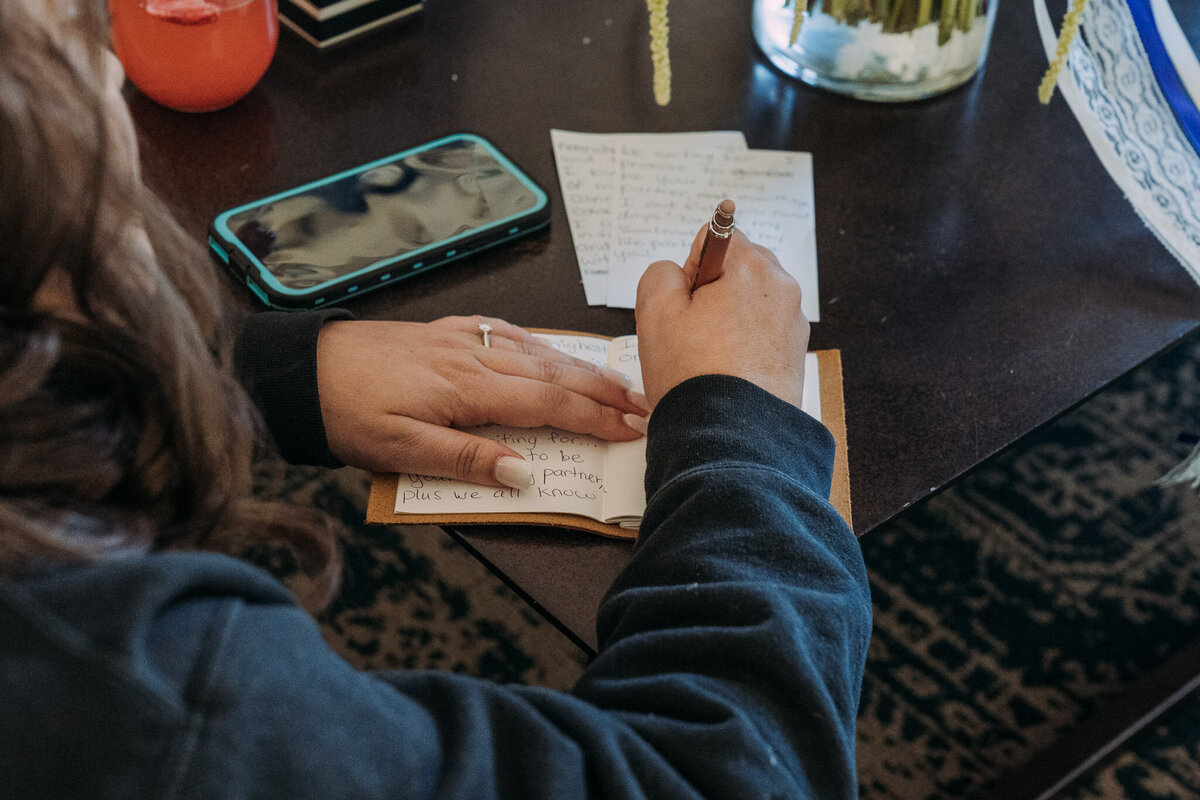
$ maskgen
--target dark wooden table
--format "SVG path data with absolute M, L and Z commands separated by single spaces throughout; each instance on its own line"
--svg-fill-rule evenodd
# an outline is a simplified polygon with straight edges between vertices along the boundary
M 548 130 L 553 127 L 595 132 L 741 129 L 751 147 L 809 151 L 814 159 L 821 321 L 813 326 L 812 347 L 842 349 L 854 520 L 860 535 L 931 494 L 1197 328 L 1200 290 L 1144 226 L 1102 168 L 1062 100 L 1039 106 L 1035 91 L 1045 65 L 1028 2 L 1001 2 L 987 68 L 968 86 L 927 102 L 873 105 L 811 89 L 774 71 L 757 50 L 749 29 L 750 4 L 741 0 L 678 0 L 670 6 L 674 101 L 664 109 L 653 104 L 645 4 L 620 0 L 599 0 L 566 8 L 553 0 L 431 2 L 418 20 L 385 29 L 331 52 L 318 52 L 285 31 L 275 60 L 258 89 L 232 108 L 204 116 L 170 112 L 130 91 L 147 181 L 169 201 L 198 238 L 214 214 L 229 206 L 383 156 L 451 131 L 475 131 L 490 138 L 549 191 L 555 208 L 549 232 L 363 297 L 350 306 L 359 317 L 428 320 L 450 314 L 487 313 L 525 325 L 624 334 L 635 327 L 632 311 L 586 306 L 554 166 Z M 578 641 L 594 646 L 595 608 L 608 583 L 630 556 L 629 544 L 541 529 L 474 529 L 455 532 L 463 542 Z
M 450 314 L 492 314 L 524 325 L 623 334 L 634 330 L 632 311 L 586 307 L 554 167 L 549 128 L 602 132 L 741 129 L 751 147 L 809 151 L 814 159 L 822 321 L 813 327 L 812 347 L 842 349 L 855 530 L 863 535 L 1075 405 L 1197 328 L 1200 290 L 1142 223 L 1100 165 L 1061 98 L 1042 108 L 1035 92 L 1045 64 L 1028 1 L 1003 0 L 986 70 L 966 87 L 930 101 L 876 106 L 813 90 L 772 70 L 753 44 L 746 0 L 677 0 L 671 4 L 672 104 L 664 110 L 653 103 L 645 4 L 618 0 L 571 4 L 545 0 L 430 2 L 422 17 L 323 54 L 284 31 L 276 60 L 256 91 L 232 108 L 203 116 L 167 111 L 129 90 L 147 181 L 169 201 L 197 238 L 221 209 L 457 131 L 478 131 L 494 141 L 549 191 L 555 206 L 551 228 L 544 234 L 361 298 L 351 308 L 359 317 L 428 320 Z M 611 579 L 630 557 L 630 544 L 542 529 L 464 529 L 452 533 L 581 644 L 594 647 L 595 608 Z M 1147 718 L 1141 713 L 1166 697 L 1156 674 L 1153 696 L 1137 708 L 1117 702 L 1120 719 L 1094 727 L 1088 741 L 1069 743 L 1024 772 L 1025 788 L 1002 788 L 1003 797 L 1037 796 Z M 1194 684 L 1200 658 L 1193 658 L 1169 687 L 1176 695 Z

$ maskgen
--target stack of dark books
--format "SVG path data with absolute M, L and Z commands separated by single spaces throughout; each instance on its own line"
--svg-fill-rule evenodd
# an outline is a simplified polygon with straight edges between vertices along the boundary
M 409 17 L 422 9 L 424 3 L 419 0 L 278 0 L 280 22 L 318 48 L 333 45 L 379 27 Z

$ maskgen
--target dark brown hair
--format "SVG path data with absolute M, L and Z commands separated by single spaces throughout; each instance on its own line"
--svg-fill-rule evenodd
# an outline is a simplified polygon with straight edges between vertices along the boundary
M 104 84 L 106 20 L 100 1 L 4 0 L 0 4 L 0 573 L 175 547 L 237 552 L 253 537 L 284 541 L 313 574 L 318 602 L 331 594 L 337 580 L 337 550 L 322 516 L 314 512 L 255 501 L 251 493 L 251 466 L 261 430 L 254 408 L 232 374 L 230 321 L 217 273 L 204 252 L 140 182 L 132 167 L 112 158 L 115 136 Z M 34 296 L 48 281 L 68 287 L 78 313 L 52 313 L 35 306 Z

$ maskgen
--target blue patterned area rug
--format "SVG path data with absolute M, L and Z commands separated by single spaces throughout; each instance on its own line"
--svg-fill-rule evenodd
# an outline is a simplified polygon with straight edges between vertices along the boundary
M 344 559 L 341 591 L 318 619 L 326 642 L 348 662 L 361 669 L 445 669 L 505 683 L 525 683 L 567 689 L 576 681 L 586 662 L 585 654 L 440 529 L 435 527 L 366 525 L 362 522 L 369 489 L 369 474 L 349 468 L 337 470 L 290 466 L 276 459 L 260 462 L 257 478 L 259 495 L 322 508 L 340 535 Z M 257 547 L 245 555 L 301 592 L 303 588 L 296 564 L 287 552 Z
M 971 797 L 1081 724 L 1106 700 L 1200 634 L 1200 499 L 1189 486 L 1161 487 L 1155 481 L 1183 458 L 1200 432 L 1200 342 L 1189 342 L 1139 369 L 1055 423 L 863 540 L 877 617 L 864 683 L 859 732 L 861 793 L 867 800 Z M 443 668 L 496 680 L 568 688 L 581 672 L 584 655 L 438 529 L 362 525 L 368 477 L 363 472 L 292 468 L 267 460 L 259 473 L 262 494 L 322 507 L 340 529 L 346 554 L 344 589 L 319 621 L 332 648 L 360 668 Z M 1192 700 L 1130 742 L 1065 793 L 1076 799 L 1200 797 L 1200 700 Z M 293 564 L 278 553 L 259 551 L 251 556 L 286 579 L 295 579 Z
M 1188 342 L 1136 371 L 950 488 L 862 540 L 871 577 L 876 619 L 860 714 L 859 756 L 864 798 L 967 798 L 1086 721 L 1102 703 L 1200 634 L 1200 500 L 1190 486 L 1156 486 L 1156 481 L 1186 456 L 1200 430 L 1200 342 Z M 1075 798 L 1155 798 L 1199 796 L 1200 776 L 1200 702 L 1193 703 L 1145 733 L 1064 793 Z

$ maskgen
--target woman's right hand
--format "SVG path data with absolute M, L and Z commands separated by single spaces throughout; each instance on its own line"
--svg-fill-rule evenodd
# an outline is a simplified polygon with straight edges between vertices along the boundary
M 804 362 L 810 327 L 801 310 L 801 289 L 769 250 L 750 242 L 741 231 L 735 230 L 725 257 L 723 275 L 691 292 L 705 228 L 700 231 L 682 268 L 670 261 L 655 262 L 646 270 L 639 283 L 636 307 L 637 330 L 645 393 L 652 407 L 674 386 L 691 377 L 708 374 L 723 374 L 744 378 L 797 407 L 801 404 Z

